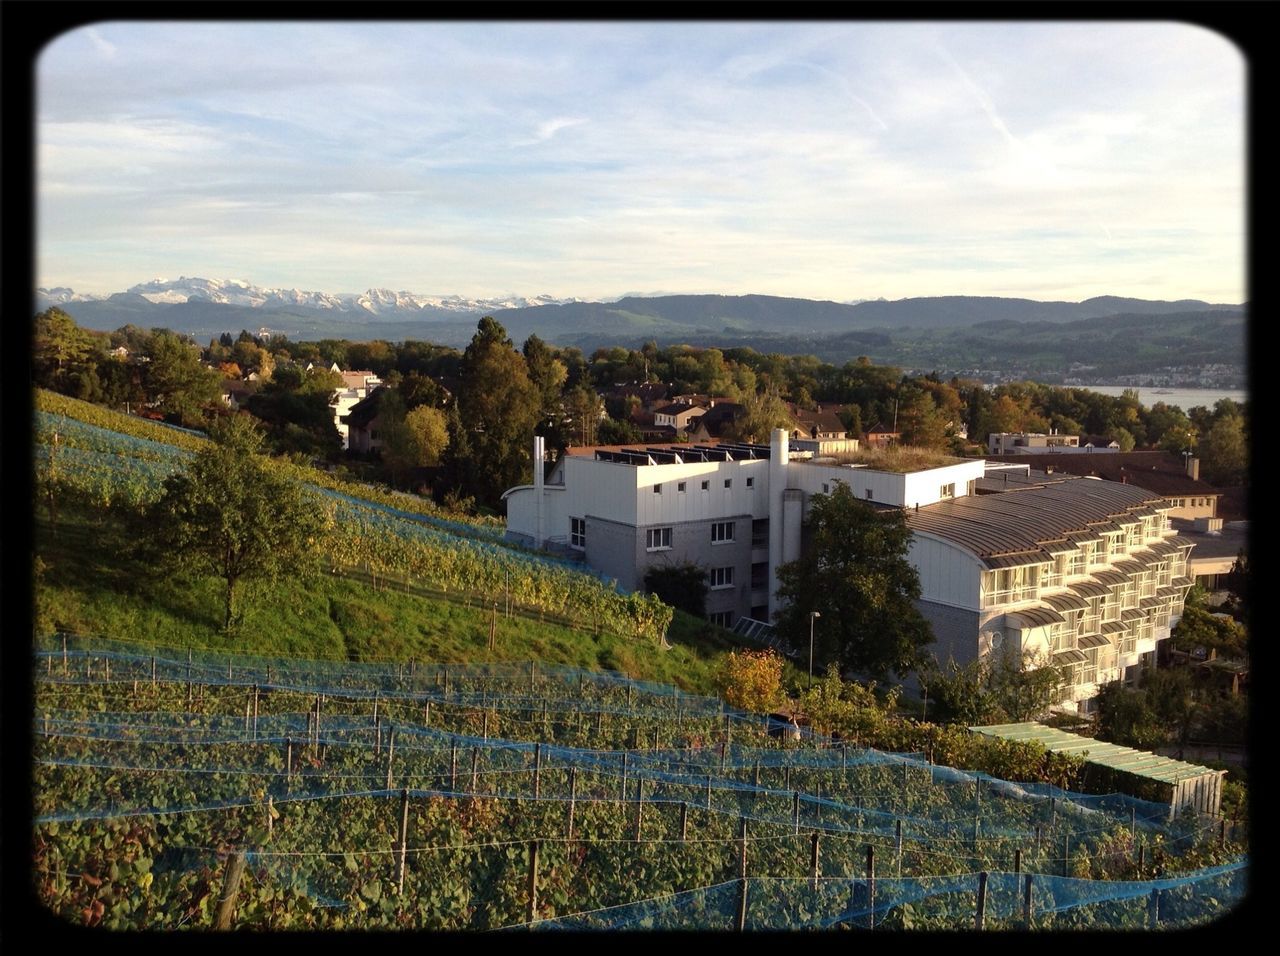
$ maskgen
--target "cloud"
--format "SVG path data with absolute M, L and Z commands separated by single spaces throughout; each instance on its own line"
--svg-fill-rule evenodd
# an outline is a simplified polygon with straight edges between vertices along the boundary
M 99 32 L 94 28 L 87 28 L 86 33 L 96 49 L 105 59 L 111 60 L 115 59 L 117 52 L 117 47 L 103 38 Z
M 536 133 L 536 141 L 542 142 L 550 139 L 558 132 L 563 129 L 583 124 L 588 122 L 587 118 L 573 117 L 557 117 L 539 124 Z

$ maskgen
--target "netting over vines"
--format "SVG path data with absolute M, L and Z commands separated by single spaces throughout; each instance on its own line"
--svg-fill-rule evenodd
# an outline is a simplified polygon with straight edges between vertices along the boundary
M 929 764 L 923 755 L 884 753 L 816 738 L 776 739 L 763 719 L 666 686 L 538 663 L 490 665 L 300 661 L 184 651 L 60 635 L 36 646 L 34 735 L 36 876 L 48 906 L 72 919 L 88 913 L 107 926 L 207 925 L 229 859 L 243 849 L 247 865 L 237 892 L 237 925 L 261 928 L 582 928 L 794 929 L 830 927 L 983 928 L 1114 928 L 1187 925 L 1212 920 L 1244 897 L 1245 849 L 1214 823 L 1187 816 L 1168 822 L 1167 807 L 1119 795 L 1088 795 Z

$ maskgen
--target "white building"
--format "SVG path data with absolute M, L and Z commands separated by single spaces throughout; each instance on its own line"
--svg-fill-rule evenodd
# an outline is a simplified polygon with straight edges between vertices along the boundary
M 330 397 L 329 404 L 334 411 L 335 424 L 341 436 L 343 450 L 349 449 L 349 425 L 343 420 L 354 406 L 368 396 L 382 381 L 371 371 L 339 371 L 335 365 L 330 369 L 339 372 L 343 379 L 343 386 L 333 392 Z
M 508 536 L 524 543 L 579 552 L 591 567 L 615 578 L 624 589 L 640 590 L 650 565 L 693 563 L 707 569 L 709 618 L 727 627 L 744 617 L 767 622 L 779 608 L 777 568 L 801 555 L 803 519 L 812 497 L 844 481 L 858 497 L 878 505 L 907 509 L 913 539 L 909 556 L 921 579 L 920 609 L 935 631 L 937 657 L 964 663 L 1000 649 L 1071 667 L 1073 701 L 1086 701 L 1107 680 L 1130 678 L 1179 617 L 1188 587 L 1187 556 L 1192 544 L 1170 530 L 1163 498 L 1133 486 L 1072 476 L 1031 473 L 1026 466 L 987 473 L 984 460 L 954 459 L 942 465 L 904 473 L 792 456 L 786 431 L 777 430 L 770 445 L 688 445 L 579 449 L 559 461 L 545 481 L 537 468 L 534 483 L 506 491 Z M 535 461 L 543 461 L 542 439 L 535 439 Z

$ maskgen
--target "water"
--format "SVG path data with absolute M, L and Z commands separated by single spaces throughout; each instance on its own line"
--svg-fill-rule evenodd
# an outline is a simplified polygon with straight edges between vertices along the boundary
M 1247 392 L 1242 390 L 1147 387 L 1137 388 L 1140 403 L 1147 408 L 1159 402 L 1163 402 L 1167 405 L 1181 408 L 1185 413 L 1195 406 L 1203 406 L 1211 409 L 1219 399 L 1228 398 L 1238 402 L 1244 402 L 1247 398 Z M 1124 391 L 1134 386 L 1111 385 L 1073 386 L 1115 397 L 1121 396 Z

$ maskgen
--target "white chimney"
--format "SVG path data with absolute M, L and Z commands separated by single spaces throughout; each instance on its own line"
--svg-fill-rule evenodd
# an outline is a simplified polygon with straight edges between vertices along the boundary
M 544 543 L 544 515 L 545 509 L 544 478 L 545 464 L 544 460 L 545 450 L 545 437 L 535 435 L 533 451 L 533 484 L 535 496 L 536 519 L 535 532 L 535 547 L 541 548 Z
M 1198 457 L 1192 457 L 1188 456 L 1186 463 L 1186 472 L 1189 477 L 1195 480 L 1199 479 L 1199 466 L 1200 462 Z

